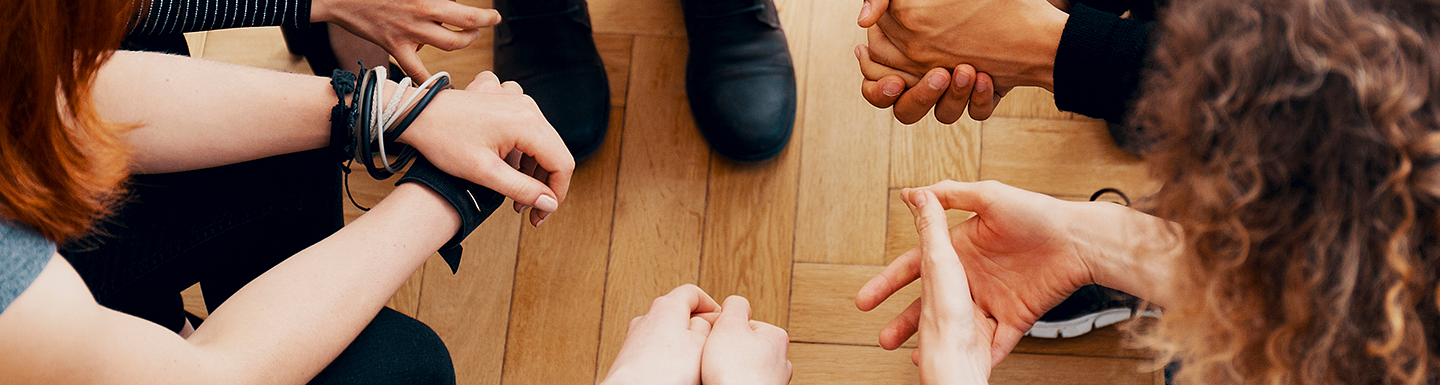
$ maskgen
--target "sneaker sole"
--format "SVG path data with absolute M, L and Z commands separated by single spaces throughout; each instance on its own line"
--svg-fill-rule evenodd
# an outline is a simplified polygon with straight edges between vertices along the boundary
M 1071 338 L 1086 334 L 1095 329 L 1101 328 L 1115 324 L 1131 318 L 1131 308 L 1118 308 L 1116 309 L 1109 309 L 1086 315 L 1075 319 L 1056 322 L 1038 322 L 1027 332 L 1026 336 L 1049 339 L 1062 338 Z M 1144 311 L 1139 315 L 1148 317 L 1159 318 L 1160 314 L 1155 311 Z

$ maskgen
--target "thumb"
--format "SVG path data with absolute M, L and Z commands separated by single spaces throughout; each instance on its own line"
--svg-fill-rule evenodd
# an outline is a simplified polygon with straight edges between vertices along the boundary
M 917 228 L 921 238 L 922 260 L 922 296 L 925 296 L 923 314 L 927 312 L 939 316 L 933 311 L 939 311 L 945 315 L 941 319 L 958 319 L 950 317 L 961 317 L 970 315 L 973 311 L 972 299 L 965 271 L 951 241 L 945 210 L 931 190 L 919 189 L 912 191 L 911 202 Z
M 424 66 L 418 55 L 418 47 L 413 49 L 408 45 L 403 45 L 390 53 L 395 59 L 402 70 L 416 82 L 422 82 L 428 79 L 431 75 Z
M 558 209 L 559 202 L 556 193 L 545 184 L 509 166 L 504 159 L 497 157 L 486 157 L 478 176 L 467 178 L 471 181 L 491 189 L 522 204 L 551 213 Z
M 888 11 L 888 6 L 889 0 L 866 0 L 861 8 L 858 24 L 862 28 L 869 28 L 875 25 L 878 21 L 882 14 Z
M 690 318 L 689 327 L 690 330 L 698 333 L 703 336 L 708 336 L 712 328 L 712 324 L 704 318 L 699 316 Z
M 749 324 L 751 313 L 751 308 L 748 300 L 743 297 L 732 295 L 725 300 L 721 307 L 721 313 L 715 324 L 715 328 L 744 328 L 749 329 Z

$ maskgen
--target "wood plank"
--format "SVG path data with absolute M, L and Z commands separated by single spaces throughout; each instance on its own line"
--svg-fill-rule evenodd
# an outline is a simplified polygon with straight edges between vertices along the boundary
M 864 30 L 852 27 L 861 3 L 855 3 L 813 5 L 808 55 L 805 108 L 800 121 L 804 134 L 800 139 L 801 151 L 795 234 L 795 261 L 870 264 L 883 264 L 885 203 L 888 178 L 890 111 L 877 109 L 865 102 L 858 91 L 861 76 L 852 53 L 855 45 L 865 42 Z M 838 24 L 848 28 L 837 31 Z
M 680 0 L 629 0 L 627 1 L 589 1 L 588 5 L 594 31 L 598 33 L 620 34 L 646 36 L 684 37 L 686 34 Z
M 196 32 L 185 33 L 184 36 L 187 42 L 187 46 L 191 57 L 199 59 L 204 59 L 204 53 L 205 43 L 208 31 L 200 31 Z
M 878 346 L 879 331 L 921 294 L 918 285 L 907 287 L 872 311 L 862 312 L 856 308 L 855 297 L 860 287 L 884 268 L 877 266 L 804 263 L 795 263 L 791 301 L 789 332 L 792 341 L 801 342 Z M 912 338 L 905 346 L 914 347 Z
M 181 292 L 182 299 L 184 310 L 199 317 L 202 320 L 208 317 L 208 309 L 205 305 L 201 283 L 197 283 Z
M 616 107 L 622 107 L 626 105 L 631 67 L 631 59 L 634 41 L 633 36 L 616 34 L 595 34 L 594 39 L 605 66 L 611 95 L 611 106 Z
M 1152 194 L 1160 185 L 1149 178 L 1143 161 L 1115 146 L 1103 122 L 999 118 L 993 118 L 983 123 L 983 147 L 980 174 L 981 179 L 996 180 L 1025 189 L 1062 197 L 1087 198 L 1096 191 L 1107 187 L 1120 189 L 1133 199 Z
M 313 73 L 303 57 L 290 54 L 286 47 L 279 27 L 254 27 L 211 31 L 206 34 L 204 49 L 204 59 L 209 60 L 309 75 Z
M 550 216 L 540 228 L 523 226 L 517 264 L 502 383 L 511 384 L 579 384 L 594 380 L 604 297 L 607 260 L 610 244 L 620 142 L 624 111 L 614 110 L 605 142 L 595 154 L 579 164 L 572 182 L 569 195 L 559 211 Z
M 462 244 L 464 256 L 458 272 L 452 274 L 448 265 L 436 254 L 424 266 L 424 286 L 419 296 L 418 317 L 436 331 L 449 348 L 459 384 L 500 384 L 509 320 L 517 251 L 522 217 L 509 209 L 511 203 L 507 201 Z
M 1055 105 L 1054 94 L 1049 91 L 1039 87 L 1017 87 L 1004 97 L 994 111 L 991 117 L 1030 118 L 1092 121 L 1098 121 L 1076 113 L 1060 111 Z
M 793 149 L 788 149 L 778 158 L 762 164 L 737 164 L 716 154 L 710 177 L 709 208 L 707 212 L 705 230 L 705 251 L 700 272 L 701 286 L 719 301 L 733 294 L 745 297 L 751 302 L 753 319 L 785 327 L 788 323 L 790 284 L 795 216 L 796 177 L 798 160 Z
M 966 116 L 954 124 L 948 125 L 941 124 L 931 115 L 911 126 L 892 120 L 890 162 L 890 187 L 896 188 L 926 186 L 942 180 L 975 181 L 979 176 L 981 149 L 981 123 Z
M 802 124 L 794 128 L 791 144 L 774 159 L 756 163 L 736 163 L 716 154 L 712 156 L 705 233 L 705 251 L 700 272 L 701 286 L 719 301 L 731 295 L 745 296 L 752 305 L 752 318 L 784 327 L 788 324 L 790 284 L 799 164 L 799 140 L 792 139 L 804 136 Z M 802 55 L 809 49 L 809 32 L 812 0 L 791 0 L 778 2 L 782 20 L 795 31 L 808 32 L 788 34 L 787 39 L 797 66 L 797 84 L 805 84 L 808 58 Z M 805 89 L 801 86 L 797 91 L 797 116 L 804 111 Z
M 893 351 L 886 351 L 878 347 L 800 343 L 791 343 L 790 358 L 794 367 L 793 385 L 820 384 L 919 384 L 918 368 L 912 364 L 910 357 L 912 349 L 904 348 Z M 1031 354 L 1013 354 L 993 369 L 988 384 L 1074 384 L 1134 385 L 1153 384 L 1154 373 L 1140 371 L 1145 360 L 1115 358 L 1077 357 Z
M 653 299 L 682 284 L 696 282 L 700 271 L 701 233 L 705 212 L 707 173 L 710 167 L 710 150 L 696 127 L 685 97 L 685 39 L 643 36 L 635 38 L 630 89 L 637 92 L 629 94 L 615 202 L 614 225 L 605 293 L 604 317 L 597 369 L 592 374 L 597 382 L 604 378 L 623 341 L 630 319 L 645 313 Z

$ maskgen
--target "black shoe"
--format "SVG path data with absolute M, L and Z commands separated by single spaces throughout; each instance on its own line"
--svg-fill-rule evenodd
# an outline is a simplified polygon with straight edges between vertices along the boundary
M 527 94 L 534 99 L 549 122 L 556 129 L 575 158 L 580 159 L 592 154 L 603 141 L 609 123 L 610 95 L 606 72 L 593 39 L 587 8 L 583 0 L 548 1 L 530 0 L 495 0 L 494 5 L 502 15 L 503 22 L 497 27 L 494 43 L 494 72 L 503 81 L 517 81 Z M 555 3 L 558 11 L 529 13 L 539 8 L 533 3 Z
M 1132 295 L 1102 286 L 1093 284 L 1082 287 L 1061 303 L 1044 314 L 1026 335 L 1041 338 L 1070 338 L 1085 334 L 1095 329 L 1105 327 L 1132 318 L 1136 311 L 1140 312 L 1139 316 L 1159 317 L 1159 310 L 1140 310 L 1141 301 Z M 1110 188 L 1103 188 L 1092 194 L 1089 201 L 1107 201 L 1129 206 L 1131 202 L 1127 195 L 1118 189 Z
M 688 96 L 698 127 L 713 149 L 725 157 L 739 161 L 759 161 L 775 157 L 787 144 L 794 126 L 796 107 L 796 81 L 794 68 L 774 3 L 770 0 L 685 0 L 684 4 L 686 25 L 690 42 L 687 75 Z
M 1037 323 L 1025 335 L 1040 338 L 1070 338 L 1085 334 L 1095 329 L 1102 328 L 1132 318 L 1138 310 L 1141 316 L 1159 317 L 1159 312 L 1151 310 L 1139 310 L 1140 299 L 1123 292 L 1097 285 L 1087 285 L 1078 290 L 1060 304 L 1043 315 Z

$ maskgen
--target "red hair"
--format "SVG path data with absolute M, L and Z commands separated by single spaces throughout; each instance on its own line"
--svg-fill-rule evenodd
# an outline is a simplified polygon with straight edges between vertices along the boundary
M 6 0 L 3 8 L 11 10 L 11 15 L 0 22 L 0 69 L 0 153 L 0 218 L 26 225 L 52 241 L 63 242 L 82 234 L 102 214 L 116 195 L 115 190 L 126 176 L 129 158 L 120 127 L 99 118 L 91 99 L 91 86 L 99 69 L 119 45 L 124 36 L 132 5 L 129 0 Z

